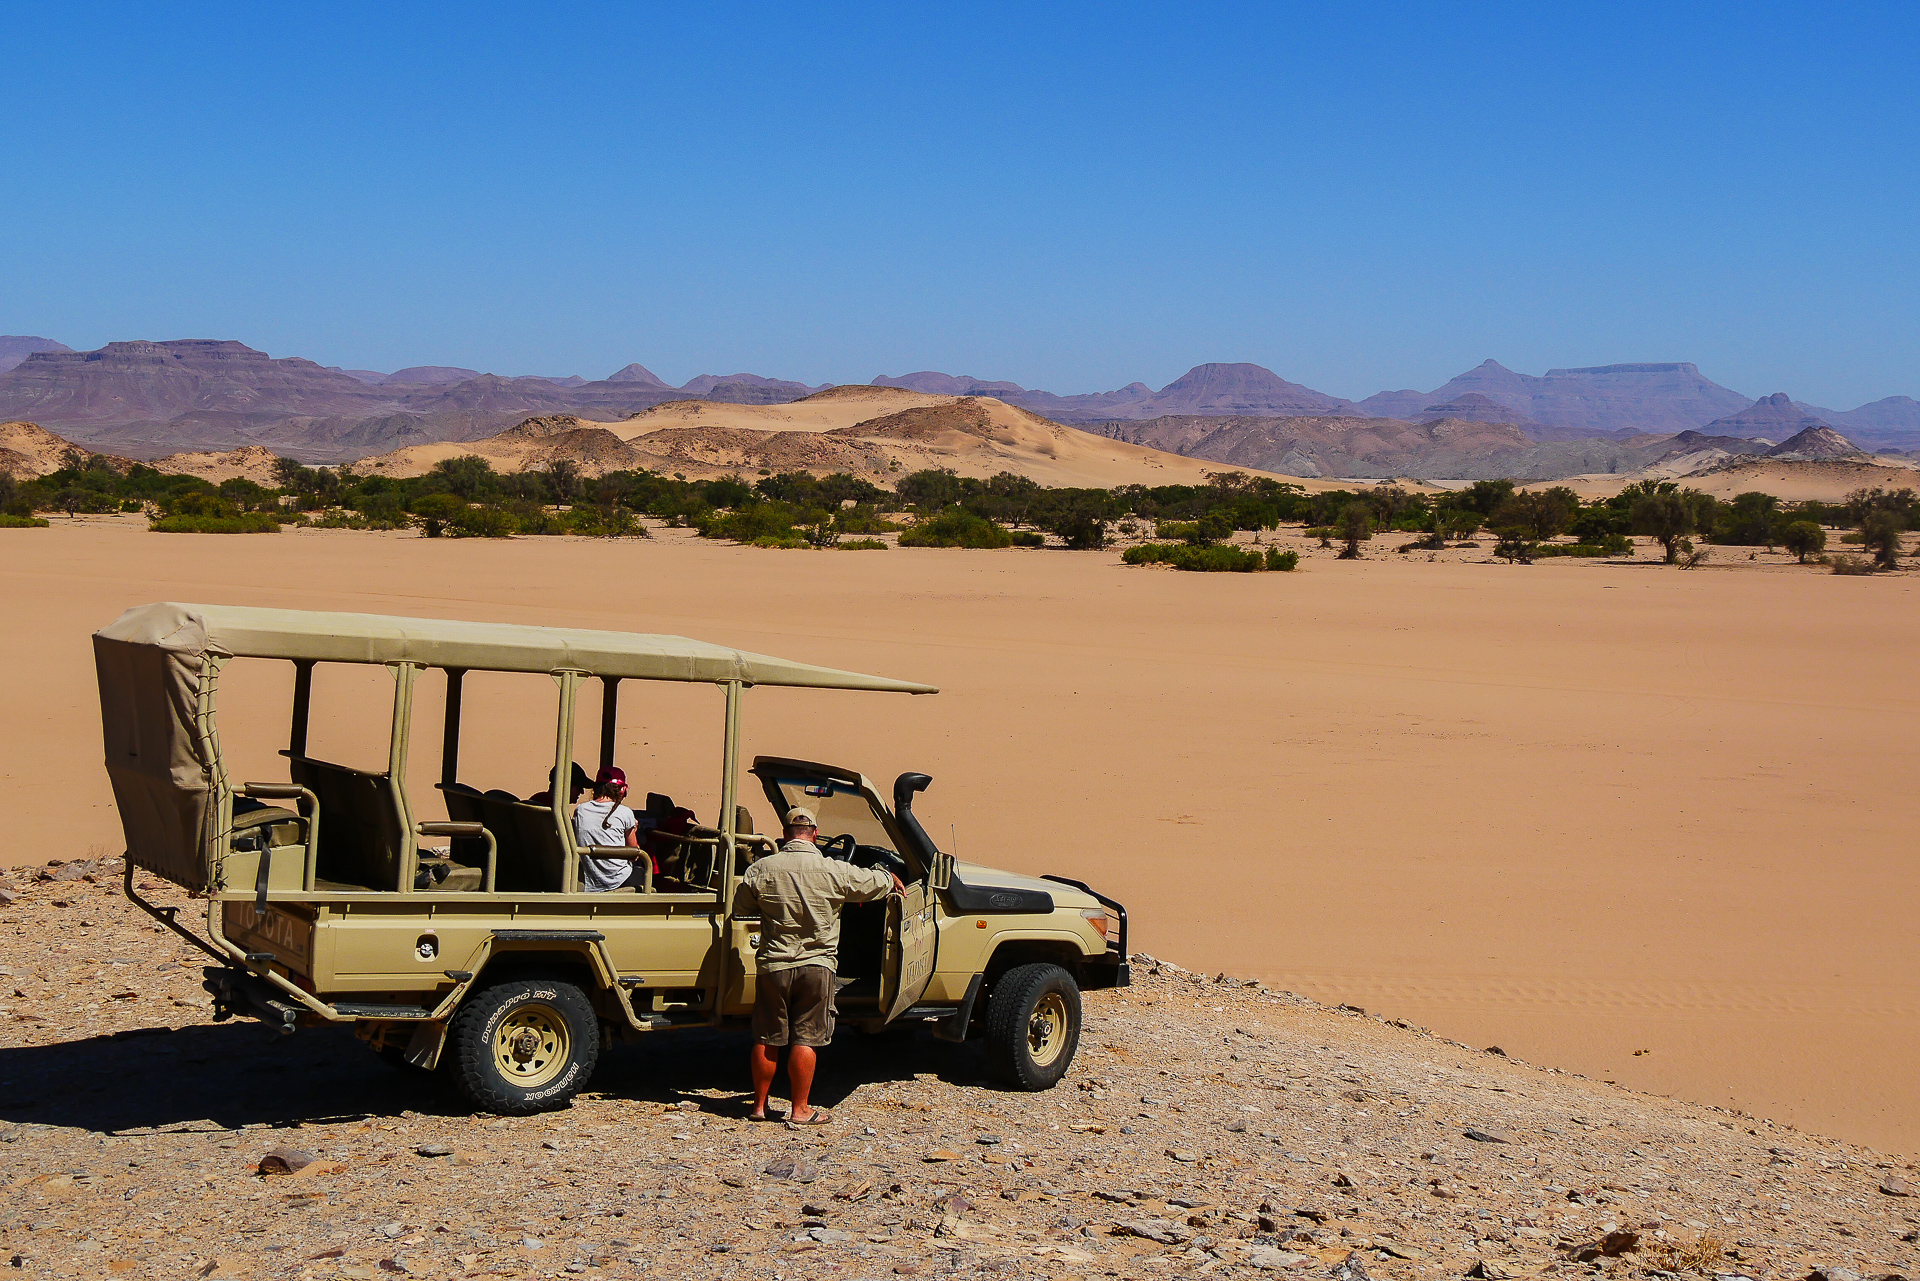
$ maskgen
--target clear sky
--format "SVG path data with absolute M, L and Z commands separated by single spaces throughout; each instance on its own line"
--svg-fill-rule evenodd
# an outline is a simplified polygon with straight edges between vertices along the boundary
M 1092 5 L 18 5 L 3 11 L 7 69 L 0 86 L 0 332 L 40 334 L 83 348 L 122 338 L 219 337 L 354 368 L 453 363 L 499 373 L 602 376 L 635 359 L 676 383 L 698 373 L 749 371 L 821 383 L 934 368 L 1068 392 L 1168 381 L 1199 361 L 1253 361 L 1334 395 L 1434 386 L 1488 356 L 1524 372 L 1619 361 L 1692 360 L 1725 385 L 1844 409 L 1889 394 L 1920 395 L 1920 5 L 1138 4 Z

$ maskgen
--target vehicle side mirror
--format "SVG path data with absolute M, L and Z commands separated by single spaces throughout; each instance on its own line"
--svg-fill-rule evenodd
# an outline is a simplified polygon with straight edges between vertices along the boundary
M 936 890 L 945 890 L 950 886 L 954 861 L 953 855 L 946 853 L 935 853 L 929 872 L 929 885 Z

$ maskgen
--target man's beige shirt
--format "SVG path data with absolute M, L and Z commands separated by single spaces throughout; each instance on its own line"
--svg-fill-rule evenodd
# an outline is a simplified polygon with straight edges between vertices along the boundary
M 892 888 L 892 877 L 884 871 L 859 868 L 845 862 L 826 858 L 813 843 L 788 839 L 776 853 L 754 862 L 741 879 L 735 903 L 735 914 L 760 914 L 761 922 L 757 961 L 759 971 L 770 972 L 816 964 L 836 971 L 840 928 L 839 908 L 845 903 L 883 898 Z

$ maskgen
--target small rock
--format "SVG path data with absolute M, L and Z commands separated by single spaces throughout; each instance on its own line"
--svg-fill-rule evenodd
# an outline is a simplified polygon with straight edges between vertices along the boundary
M 975 1143 L 980 1145 L 987 1146 L 997 1145 L 1001 1142 L 1001 1138 L 996 1135 L 984 1135 L 976 1137 Z
M 1184 1163 L 1197 1162 L 1200 1158 L 1198 1154 L 1189 1150 L 1179 1149 L 1166 1149 L 1166 1155 L 1173 1160 Z
M 1358 1252 L 1350 1252 L 1344 1259 L 1329 1270 L 1328 1275 L 1336 1281 L 1372 1281 Z
M 1496 1046 L 1488 1046 L 1485 1052 L 1491 1055 L 1505 1057 L 1507 1053 L 1502 1047 Z
M 763 1169 L 763 1174 L 772 1179 L 805 1183 L 813 1182 L 819 1177 L 820 1167 L 800 1156 L 788 1154 L 777 1157 Z
M 524 1236 L 520 1244 L 523 1248 L 531 1250 L 538 1250 L 544 1248 L 544 1242 L 539 1238 L 531 1236 Z
M 1258 1269 L 1272 1271 L 1295 1271 L 1315 1261 L 1309 1256 L 1260 1245 L 1248 1252 L 1244 1259 L 1246 1263 Z
M 1513 1273 L 1498 1264 L 1483 1259 L 1476 1262 L 1464 1275 L 1477 1281 L 1512 1281 Z
M 256 1167 L 260 1175 L 267 1176 L 293 1174 L 314 1162 L 314 1154 L 304 1150 L 277 1146 L 262 1157 Z
M 1417 1262 L 1424 1261 L 1426 1256 L 1419 1250 L 1392 1241 L 1382 1240 L 1376 1242 L 1376 1248 L 1381 1252 L 1398 1259 Z
M 1490 1133 L 1472 1128 L 1466 1128 L 1462 1132 L 1465 1137 L 1475 1142 L 1501 1144 L 1506 1144 L 1508 1141 Z
M 807 1235 L 813 1240 L 823 1243 L 842 1243 L 853 1240 L 852 1234 L 842 1230 L 825 1227 L 815 1227 L 808 1230 Z
M 1861 1281 L 1860 1274 L 1851 1269 L 1834 1266 L 1814 1268 L 1808 1275 L 1806 1281 Z
M 960 1154 L 948 1149 L 935 1149 L 925 1154 L 922 1159 L 924 1162 L 931 1163 L 954 1161 L 962 1159 Z
M 1224 1127 L 1228 1132 L 1235 1133 L 1244 1133 L 1247 1129 L 1247 1121 L 1243 1118 L 1235 1118 L 1225 1123 Z
M 437 1143 L 428 1143 L 417 1146 L 414 1150 L 416 1155 L 430 1158 L 452 1156 L 455 1150 L 449 1145 Z
M 396 1222 L 385 1225 L 379 1229 L 379 1234 L 389 1239 L 396 1239 L 403 1235 L 405 1231 L 404 1225 Z
M 1340 1188 L 1351 1188 L 1355 1185 L 1350 1176 L 1344 1172 L 1336 1172 L 1332 1177 L 1331 1182 L 1333 1186 Z
M 1897 1176 L 1890 1175 L 1883 1179 L 1879 1185 L 1879 1191 L 1885 1195 L 1895 1197 L 1910 1197 L 1915 1195 L 1914 1187 L 1905 1180 Z

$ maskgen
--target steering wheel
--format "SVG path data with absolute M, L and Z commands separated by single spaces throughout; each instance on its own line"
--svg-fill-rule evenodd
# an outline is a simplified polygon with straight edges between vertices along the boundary
M 856 848 L 856 839 L 852 833 L 844 833 L 839 835 L 819 841 L 818 846 L 825 856 L 842 861 L 851 862 Z
M 862 845 L 856 848 L 854 859 L 856 865 L 868 868 L 881 868 L 905 878 L 908 867 L 906 860 L 892 850 L 880 846 Z

